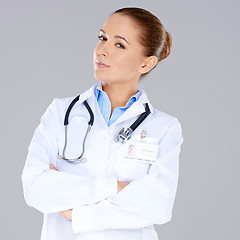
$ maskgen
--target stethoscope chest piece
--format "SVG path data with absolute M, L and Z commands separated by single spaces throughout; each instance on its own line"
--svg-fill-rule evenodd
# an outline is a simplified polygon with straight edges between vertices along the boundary
M 65 160 L 71 163 L 75 163 L 86 162 L 87 160 L 87 158 L 82 158 L 78 159 L 80 158 L 72 159 L 67 159 L 62 156 L 63 155 L 59 155 L 57 156 L 59 160 Z
M 83 158 L 82 157 L 81 162 L 86 162 L 87 160 L 87 158 Z

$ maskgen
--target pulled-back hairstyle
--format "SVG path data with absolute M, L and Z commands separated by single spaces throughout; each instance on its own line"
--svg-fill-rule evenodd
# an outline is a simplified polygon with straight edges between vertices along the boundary
M 149 57 L 150 56 L 156 56 L 159 62 L 160 61 L 166 58 L 170 54 L 170 50 L 172 45 L 172 39 L 170 34 L 166 31 L 161 22 L 157 17 L 148 11 L 144 9 L 133 7 L 129 8 L 123 8 L 118 10 L 113 13 L 114 14 L 118 13 L 131 18 L 139 28 L 140 33 L 139 36 L 139 42 L 143 47 L 143 51 L 145 56 Z M 142 76 L 147 74 L 145 72 Z

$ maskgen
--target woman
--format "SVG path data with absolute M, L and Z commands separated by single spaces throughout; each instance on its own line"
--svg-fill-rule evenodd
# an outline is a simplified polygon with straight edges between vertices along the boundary
M 35 132 L 29 148 L 27 159 L 22 176 L 24 194 L 27 204 L 44 213 L 44 220 L 41 239 L 57 240 L 66 239 L 105 239 L 154 240 L 158 239 L 153 224 L 162 224 L 170 221 L 178 180 L 178 170 L 180 147 L 183 140 L 180 125 L 177 119 L 170 115 L 157 110 L 152 107 L 144 91 L 138 89 L 138 81 L 155 67 L 157 63 L 168 56 L 171 48 L 171 37 L 162 25 L 159 19 L 146 10 L 135 8 L 124 8 L 115 12 L 108 18 L 100 31 L 99 40 L 94 51 L 94 76 L 101 82 L 82 94 L 69 113 L 67 131 L 65 136 L 64 118 L 67 110 L 74 98 L 55 99 L 41 118 L 41 122 Z M 131 139 L 127 137 L 126 129 L 136 123 L 144 112 L 145 117 L 131 134 Z M 90 131 L 86 130 L 90 119 L 88 110 L 84 103 L 85 99 L 94 115 L 93 124 Z M 81 156 L 78 163 L 71 163 L 71 159 Z M 130 146 L 134 146 L 134 154 L 128 154 Z M 124 127 L 122 134 L 116 134 Z

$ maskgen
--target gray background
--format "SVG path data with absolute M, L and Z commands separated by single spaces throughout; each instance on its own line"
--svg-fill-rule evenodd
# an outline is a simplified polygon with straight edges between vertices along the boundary
M 191 0 L 153 1 L 112 1 L 108 0 L 83 2 L 79 0 L 53 1 L 16 0 L 6 1 L 0 0 L 0 94 L 1 112 L 0 125 L 1 143 L 0 186 L 1 192 L 0 239 L 20 239 L 39 240 L 42 223 L 42 214 L 26 205 L 22 194 L 21 175 L 26 157 L 28 145 L 43 113 L 54 98 L 73 96 L 84 91 L 97 82 L 94 78 L 92 60 L 94 47 L 97 41 L 98 32 L 108 15 L 116 9 L 127 6 L 136 6 L 146 8 L 158 16 L 173 38 L 173 48 L 170 56 L 165 60 L 145 79 L 141 82 L 140 87 L 146 90 L 150 99 L 155 107 L 177 117 L 182 124 L 184 140 L 181 155 L 179 184 L 171 222 L 156 227 L 160 239 L 173 240 L 232 239 L 240 239 L 239 226 L 239 204 L 240 200 L 239 187 L 239 136 L 240 132 L 239 97 L 239 42 L 240 38 L 239 27 L 239 1 L 207 0 L 195 1 Z

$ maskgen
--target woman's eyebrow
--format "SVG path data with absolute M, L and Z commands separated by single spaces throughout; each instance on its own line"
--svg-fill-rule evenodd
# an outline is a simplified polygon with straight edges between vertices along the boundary
M 123 37 L 119 35 L 115 35 L 114 38 L 118 38 L 122 39 L 130 45 L 130 43 Z M 102 29 L 100 29 L 100 32 L 102 32 L 107 35 L 105 31 Z

